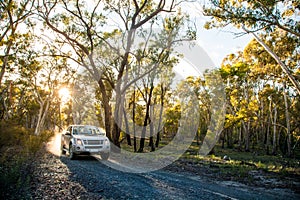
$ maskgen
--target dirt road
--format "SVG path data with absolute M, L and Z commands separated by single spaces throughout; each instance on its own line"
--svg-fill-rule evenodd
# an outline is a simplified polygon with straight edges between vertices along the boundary
M 289 189 L 283 189 L 268 187 L 251 187 L 237 182 L 217 180 L 203 172 L 196 173 L 192 171 L 188 172 L 184 170 L 175 163 L 166 168 L 151 172 L 145 173 L 127 173 L 119 170 L 113 165 L 118 165 L 118 161 L 112 156 L 108 161 L 103 161 L 98 157 L 80 157 L 76 160 L 71 160 L 66 156 L 60 156 L 60 137 L 56 136 L 48 145 L 48 151 L 44 155 L 36 169 L 32 182 L 32 199 L 118 199 L 198 199 L 296 199 L 300 199 L 300 195 Z
M 127 173 L 116 170 L 109 167 L 102 162 L 114 162 L 113 160 L 103 161 L 96 157 L 81 157 L 76 160 L 70 160 L 65 156 L 58 156 L 48 153 L 40 167 L 37 171 L 36 183 L 33 188 L 34 192 L 33 197 L 35 199 L 95 199 L 300 199 L 299 195 L 295 194 L 288 190 L 275 190 L 277 189 L 266 190 L 263 188 L 255 188 L 232 182 L 217 182 L 201 176 L 185 172 L 176 173 L 163 169 L 148 173 Z

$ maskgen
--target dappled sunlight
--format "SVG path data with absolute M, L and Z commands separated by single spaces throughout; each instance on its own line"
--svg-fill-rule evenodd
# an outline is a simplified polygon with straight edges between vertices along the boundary
M 59 132 L 55 133 L 55 134 L 47 144 L 47 150 L 53 154 L 57 156 L 60 156 L 61 152 L 60 150 L 61 140 L 61 134 L 62 133 Z

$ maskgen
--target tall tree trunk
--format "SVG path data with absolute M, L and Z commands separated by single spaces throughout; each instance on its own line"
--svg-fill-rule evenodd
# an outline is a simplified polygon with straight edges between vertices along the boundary
M 154 107 L 152 106 L 150 106 L 150 135 L 149 146 L 151 147 L 151 151 L 155 151 L 154 138 L 153 139 L 154 131 L 154 121 L 153 123 L 154 119 Z
M 284 82 L 284 89 L 283 93 L 284 97 L 285 109 L 285 116 L 286 120 L 287 132 L 287 141 L 288 155 L 290 158 L 291 154 L 291 134 L 290 121 L 290 117 L 288 109 L 289 109 L 287 98 L 286 89 L 286 85 Z
M 261 102 L 261 106 L 260 121 L 261 121 L 260 134 L 261 138 L 259 139 L 261 140 L 260 145 L 262 146 L 264 145 L 265 137 L 265 131 L 266 129 L 265 124 L 264 120 L 265 122 L 264 115 L 264 104 L 262 100 Z M 258 141 L 259 143 L 259 140 Z
M 148 98 L 146 105 L 146 112 L 144 121 L 143 126 L 140 142 L 140 146 L 138 152 L 143 152 L 144 150 L 145 140 L 146 132 L 146 128 L 148 124 L 150 117 L 150 106 L 152 97 L 152 93 L 154 88 L 154 86 L 152 82 L 151 85 Z
M 136 108 L 135 101 L 135 96 L 136 94 L 135 89 L 134 87 L 134 92 L 133 96 L 134 94 L 133 101 L 132 116 L 133 123 L 133 127 L 134 141 L 134 152 L 137 152 L 137 141 L 136 134 L 135 119 L 135 106 Z
M 280 127 L 277 134 L 277 139 L 276 143 L 277 147 L 277 152 L 279 150 L 280 144 L 281 133 L 283 129 L 283 127 Z
M 159 145 L 160 139 L 160 135 L 162 128 L 162 118 L 164 103 L 164 97 L 166 89 L 163 85 L 162 83 L 161 86 L 161 93 L 160 102 L 161 100 L 160 104 L 161 104 L 159 116 L 159 120 L 157 130 L 157 135 L 156 142 L 155 146 L 158 147 Z
M 111 108 L 109 104 L 109 98 L 106 92 L 106 89 L 104 84 L 101 78 L 98 82 L 98 86 L 99 85 L 102 97 L 102 102 L 104 109 L 104 110 L 105 128 L 107 137 L 112 141 L 111 128 Z
M 221 145 L 222 149 L 224 149 L 225 145 L 225 137 L 228 137 L 227 131 L 225 130 L 223 130 L 221 134 L 220 139 L 222 139 L 222 147 Z M 227 139 L 227 141 L 228 141 L 228 140 Z
M 238 127 L 237 129 L 239 136 L 238 135 L 238 140 L 239 148 L 241 149 L 242 148 L 242 144 L 243 136 L 242 127 Z
M 266 153 L 267 155 L 271 152 L 269 152 L 270 142 L 270 128 L 271 120 L 271 116 L 269 116 L 268 119 L 268 123 L 266 133 Z M 271 107 L 271 103 L 270 101 L 270 105 Z
M 131 142 L 130 131 L 128 123 L 128 119 L 127 118 L 125 109 L 123 109 L 124 118 L 126 131 L 126 137 L 127 143 L 130 147 L 132 145 Z
M 233 136 L 232 131 L 233 133 L 232 126 L 231 128 L 227 128 L 226 130 L 227 134 L 227 148 L 233 148 Z
M 273 127 L 273 143 L 272 154 L 275 155 L 276 153 L 276 147 L 277 149 L 276 142 L 276 137 L 277 131 L 276 133 L 277 129 L 276 125 L 277 121 L 277 109 L 276 104 L 274 108 L 274 112 Z
M 43 128 L 45 121 L 46 117 L 48 113 L 50 102 L 48 98 L 47 97 L 44 101 L 40 100 L 39 102 L 40 106 L 38 118 L 34 133 L 35 135 L 39 135 L 41 131 Z
M 250 126 L 250 122 L 245 122 L 243 121 L 242 123 L 244 128 L 245 134 L 245 151 L 249 151 L 251 149 L 249 148 L 250 142 L 250 137 L 249 132 Z
M 122 123 L 122 119 L 123 113 L 122 114 L 123 104 L 123 100 L 121 92 L 121 83 L 120 81 L 116 83 L 115 90 L 116 98 L 114 114 L 113 121 L 114 119 L 113 126 L 112 137 L 114 145 L 116 145 L 119 149 L 120 147 L 120 134 L 122 127 L 121 128 Z
M 126 116 L 126 113 L 124 116 L 123 111 L 125 112 L 124 108 L 126 91 L 128 80 L 128 73 L 127 58 L 125 62 L 123 59 L 121 66 L 121 70 L 119 72 L 118 76 L 118 80 L 115 86 L 116 100 L 115 110 L 114 114 L 114 118 L 113 137 L 113 142 L 116 146 L 120 148 L 120 135 L 122 128 L 123 116 L 127 117 Z M 128 131 L 126 134 L 127 140 L 128 142 L 128 138 L 130 141 L 130 136 Z M 129 58 L 127 57 L 129 53 L 125 53 L 125 57 Z M 123 75 L 124 70 L 126 70 L 126 72 L 124 76 Z M 124 88 L 122 88 L 121 90 L 122 84 Z M 128 118 L 124 119 L 127 120 L 127 119 Z

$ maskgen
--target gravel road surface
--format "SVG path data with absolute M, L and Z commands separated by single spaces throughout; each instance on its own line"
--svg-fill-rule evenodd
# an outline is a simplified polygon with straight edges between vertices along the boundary
M 229 181 L 225 182 L 217 182 L 201 176 L 186 172 L 174 172 L 164 169 L 148 173 L 127 173 L 116 170 L 109 167 L 102 162 L 115 162 L 112 160 L 102 161 L 97 157 L 81 157 L 76 160 L 71 160 L 65 156 L 57 156 L 50 153 L 46 153 L 42 161 L 36 170 L 32 188 L 33 193 L 32 196 L 35 199 L 186 199 L 280 199 L 300 199 L 300 195 L 296 194 L 289 190 L 256 188 Z
M 284 189 L 273 184 L 265 185 L 263 183 L 256 187 L 246 185 L 232 181 L 225 181 L 221 178 L 219 179 L 215 176 L 209 176 L 207 171 L 202 167 L 196 168 L 194 164 L 187 164 L 181 165 L 176 162 L 163 169 L 147 173 L 128 173 L 116 170 L 117 161 L 112 157 L 107 161 L 102 161 L 99 156 L 94 157 L 90 156 L 80 157 L 76 160 L 71 160 L 66 156 L 60 156 L 60 137 L 59 135 L 47 144 L 47 150 L 37 165 L 32 181 L 32 199 L 82 199 L 86 200 L 103 199 L 180 199 L 188 200 L 189 199 L 280 199 L 300 199 L 300 194 L 293 192 L 299 190 Z M 183 170 L 188 167 L 193 170 Z

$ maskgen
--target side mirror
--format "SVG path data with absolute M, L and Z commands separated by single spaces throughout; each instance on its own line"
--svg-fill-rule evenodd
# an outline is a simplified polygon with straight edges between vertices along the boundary
M 70 135 L 72 134 L 68 131 L 66 131 L 65 135 Z

